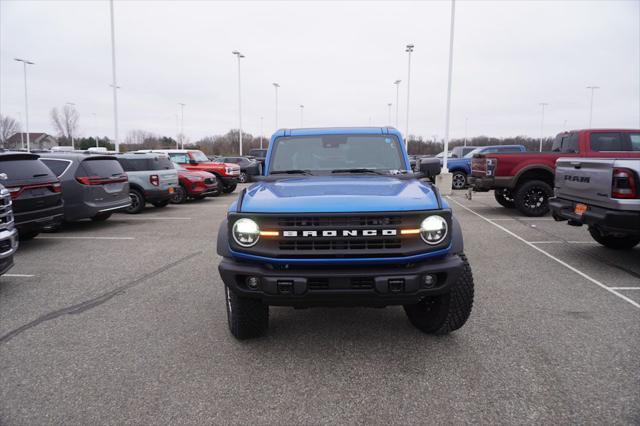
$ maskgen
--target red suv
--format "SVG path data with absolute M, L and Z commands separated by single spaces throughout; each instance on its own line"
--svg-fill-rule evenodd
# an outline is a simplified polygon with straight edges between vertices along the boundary
M 174 193 L 171 199 L 171 203 L 176 204 L 180 204 L 184 202 L 189 198 L 198 200 L 207 197 L 211 197 L 218 196 L 220 193 L 217 182 L 214 176 L 207 172 L 193 171 L 189 171 L 180 164 L 174 163 L 178 174 L 179 186 Z
M 198 150 L 182 150 L 177 149 L 173 150 L 154 150 L 151 152 L 161 152 L 167 154 L 173 162 L 179 164 L 189 171 L 199 171 L 211 173 L 215 176 L 219 189 L 224 193 L 230 193 L 234 191 L 237 185 L 240 172 L 240 168 L 237 164 L 213 162 L 208 159 L 205 154 Z

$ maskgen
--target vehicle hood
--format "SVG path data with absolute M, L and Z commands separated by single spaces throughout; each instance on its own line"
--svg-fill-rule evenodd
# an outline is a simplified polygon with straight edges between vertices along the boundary
M 256 183 L 247 189 L 241 204 L 241 211 L 253 213 L 289 213 L 366 212 L 427 210 L 440 208 L 437 197 L 430 185 L 415 179 L 401 179 L 390 176 L 311 176 L 307 177 L 284 178 L 276 181 L 264 181 Z

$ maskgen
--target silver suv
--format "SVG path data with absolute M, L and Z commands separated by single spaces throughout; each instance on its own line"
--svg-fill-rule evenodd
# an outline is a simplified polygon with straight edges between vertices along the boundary
M 133 214 L 141 212 L 147 202 L 159 208 L 164 207 L 168 205 L 173 194 L 179 185 L 177 172 L 174 168 L 173 164 L 165 154 L 133 153 L 135 154 L 124 154 L 115 156 L 128 176 L 131 205 L 126 211 Z
M 18 247 L 18 237 L 17 230 L 14 225 L 14 220 L 12 210 L 12 199 L 9 191 L 0 184 L 0 275 L 5 274 L 13 265 L 13 257 Z

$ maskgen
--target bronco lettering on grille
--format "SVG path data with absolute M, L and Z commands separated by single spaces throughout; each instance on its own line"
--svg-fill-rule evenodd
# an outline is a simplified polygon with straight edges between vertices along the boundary
M 373 229 L 371 230 L 324 230 L 320 231 L 310 230 L 299 231 L 293 230 L 284 230 L 282 233 L 283 237 L 335 237 L 339 236 L 346 237 L 359 237 L 366 236 L 364 237 L 375 236 L 397 236 L 397 229 L 387 229 L 379 230 Z

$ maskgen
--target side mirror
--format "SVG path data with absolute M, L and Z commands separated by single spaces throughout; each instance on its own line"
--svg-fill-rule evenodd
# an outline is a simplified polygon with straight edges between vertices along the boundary
M 431 178 L 441 173 L 442 165 L 440 159 L 436 158 L 424 158 L 419 160 L 418 158 L 416 168 L 423 176 Z

